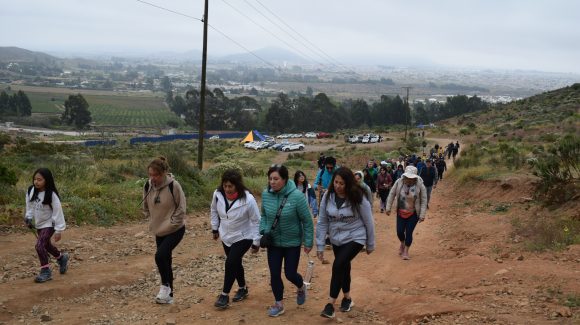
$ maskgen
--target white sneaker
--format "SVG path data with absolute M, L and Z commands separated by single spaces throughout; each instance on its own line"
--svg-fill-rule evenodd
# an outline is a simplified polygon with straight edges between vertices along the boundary
M 160 288 L 158 295 L 156 297 L 156 303 L 161 304 L 169 304 L 173 303 L 173 297 L 171 297 L 171 289 L 169 286 L 161 285 Z

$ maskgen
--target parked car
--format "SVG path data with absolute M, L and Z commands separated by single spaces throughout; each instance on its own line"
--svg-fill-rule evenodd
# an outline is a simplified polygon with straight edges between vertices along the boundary
M 348 142 L 351 143 L 358 143 L 360 138 L 360 136 L 356 135 L 350 135 L 348 138 Z
M 370 139 L 370 135 L 369 134 L 365 134 L 362 138 L 362 141 L 360 142 L 365 143 L 369 143 Z
M 309 132 L 304 135 L 307 138 L 317 138 L 317 134 L 313 132 Z
M 304 144 L 300 143 L 290 143 L 281 147 L 281 150 L 285 152 L 293 151 L 298 150 L 304 150 L 305 147 Z
M 216 140 L 220 139 L 219 135 L 214 135 L 210 137 L 209 140 Z
M 332 138 L 333 136 L 332 134 L 324 132 L 319 132 L 316 137 L 319 139 L 324 138 Z
M 372 134 L 374 135 L 371 135 L 369 142 L 371 143 L 375 143 L 380 142 L 380 136 L 378 135 Z

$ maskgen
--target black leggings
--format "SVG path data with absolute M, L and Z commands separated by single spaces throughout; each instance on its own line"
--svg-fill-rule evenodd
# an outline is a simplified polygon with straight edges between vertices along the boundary
M 171 288 L 173 295 L 173 284 L 172 261 L 172 250 L 179 244 L 183 237 L 185 232 L 185 225 L 178 230 L 173 233 L 161 237 L 157 236 L 156 237 L 157 250 L 155 255 L 155 259 L 161 278 L 161 283 Z
M 330 287 L 330 298 L 337 299 L 342 288 L 343 293 L 350 293 L 351 275 L 351 262 L 364 246 L 355 242 L 350 242 L 340 246 L 333 245 L 333 250 L 335 257 L 332 268 L 332 273 Z
M 303 278 L 297 271 L 300 258 L 301 247 L 268 247 L 267 252 L 268 263 L 271 279 L 271 285 L 273 292 L 276 301 L 283 301 L 284 286 L 281 275 L 282 271 L 282 264 L 284 264 L 284 271 L 286 278 L 298 288 L 302 288 L 303 284 Z
M 243 257 L 252 245 L 253 241 L 250 239 L 245 239 L 234 243 L 229 247 L 222 243 L 226 256 L 223 292 L 229 294 L 234 283 L 237 280 L 239 287 L 246 287 L 243 264 L 242 263 Z

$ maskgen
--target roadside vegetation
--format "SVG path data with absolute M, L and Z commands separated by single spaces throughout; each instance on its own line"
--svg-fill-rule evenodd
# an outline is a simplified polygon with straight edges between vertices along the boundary
M 516 216 L 512 221 L 514 236 L 525 238 L 525 246 L 531 250 L 560 249 L 572 244 L 580 244 L 580 215 L 578 211 L 578 203 L 580 199 L 580 133 L 580 83 L 568 87 L 539 95 L 520 101 L 474 114 L 463 116 L 457 119 L 457 126 L 459 133 L 474 138 L 474 143 L 468 148 L 463 148 L 460 156 L 455 162 L 457 179 L 461 183 L 471 187 L 474 182 L 492 181 L 516 175 L 529 177 L 534 190 L 532 203 L 534 207 L 529 212 L 534 216 Z

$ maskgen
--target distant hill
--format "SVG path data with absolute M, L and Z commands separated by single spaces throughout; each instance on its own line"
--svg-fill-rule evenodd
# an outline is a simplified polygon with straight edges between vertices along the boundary
M 0 62 L 28 62 L 49 64 L 53 64 L 62 60 L 58 58 L 47 54 L 42 52 L 37 52 L 24 49 L 16 47 L 0 47 Z
M 291 51 L 275 47 L 268 47 L 266 48 L 259 49 L 252 52 L 264 60 L 268 62 L 278 64 L 286 62 L 291 63 L 310 63 L 310 61 L 302 57 Z M 253 62 L 260 63 L 264 62 L 250 53 L 238 53 L 240 54 L 235 54 L 224 56 L 219 59 L 221 61 L 247 63 Z

